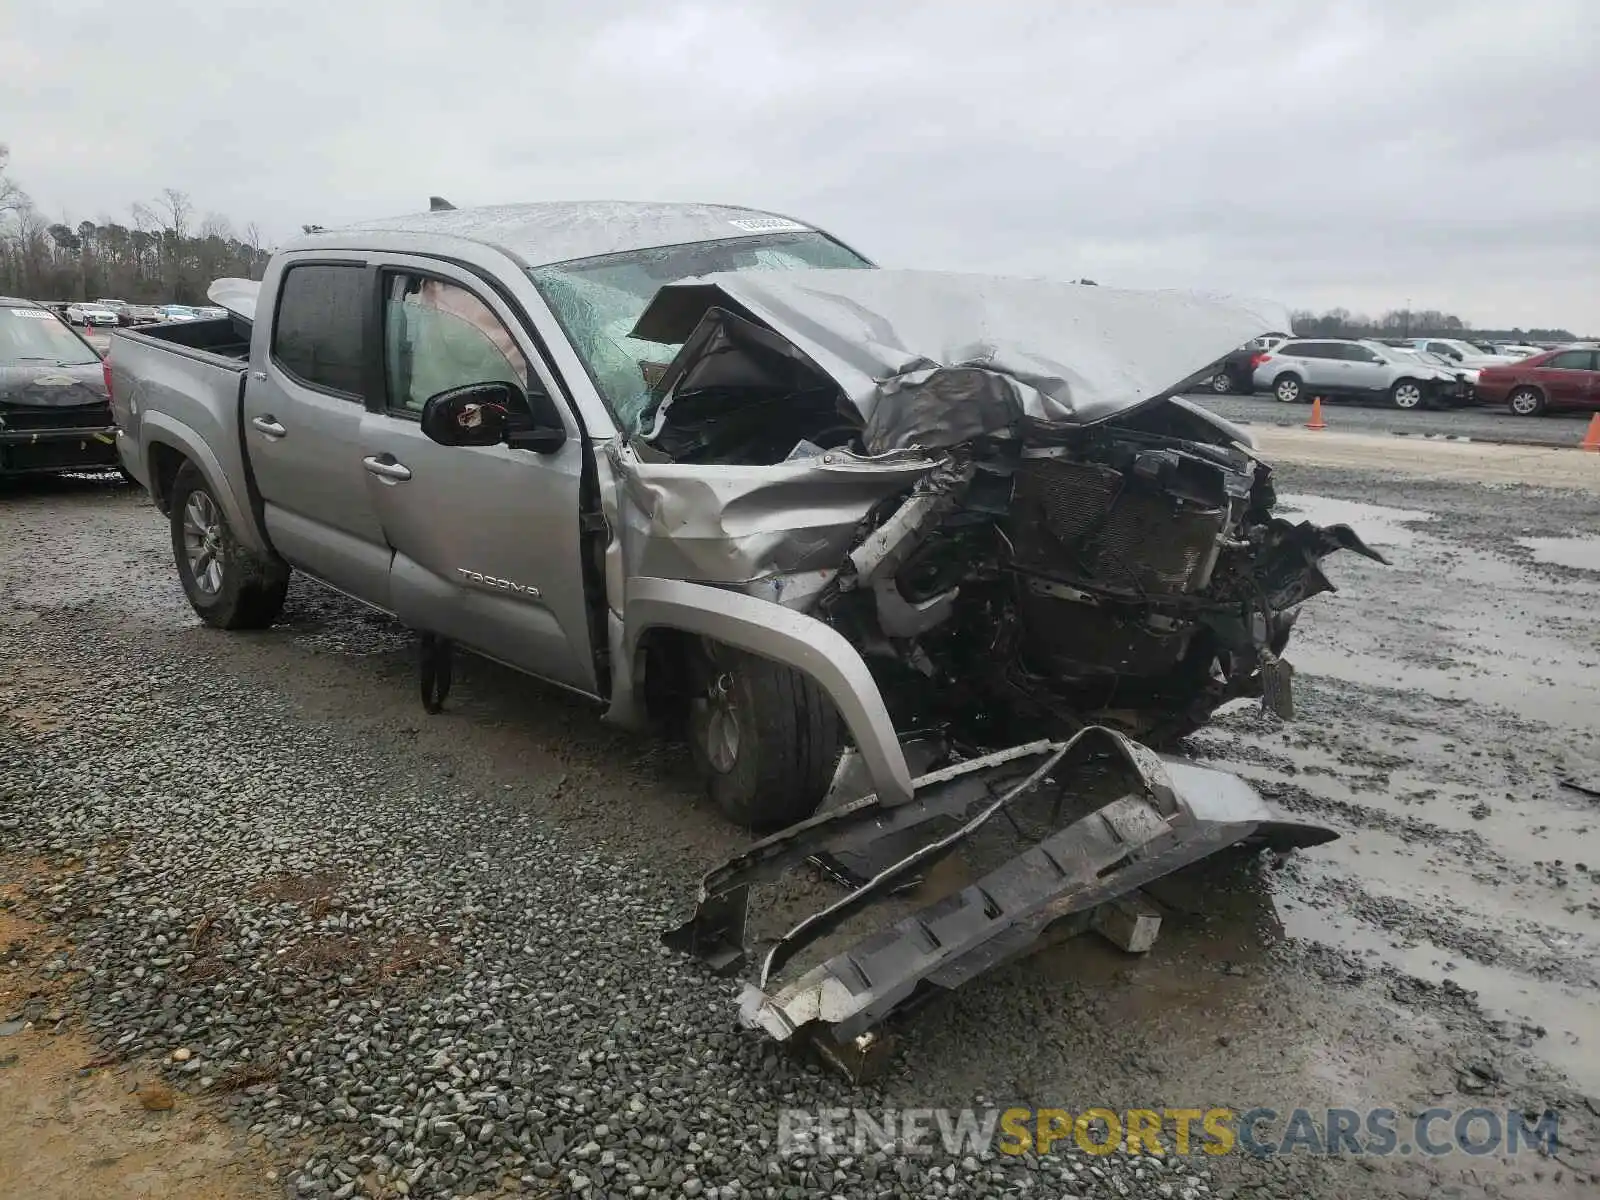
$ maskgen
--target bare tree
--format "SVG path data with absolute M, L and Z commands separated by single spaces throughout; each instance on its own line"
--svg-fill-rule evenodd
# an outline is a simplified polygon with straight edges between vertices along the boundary
M 29 206 L 30 202 L 28 197 L 6 172 L 10 153 L 8 145 L 0 142 L 0 216 L 10 214 Z

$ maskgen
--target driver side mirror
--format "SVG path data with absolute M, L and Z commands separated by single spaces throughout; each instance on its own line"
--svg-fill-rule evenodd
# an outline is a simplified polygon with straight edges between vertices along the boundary
M 441 392 L 429 398 L 420 417 L 423 434 L 441 445 L 485 447 L 502 444 L 543 454 L 554 453 L 566 443 L 566 430 L 558 423 L 537 423 L 529 418 L 530 408 L 528 397 L 512 382 L 494 382 L 468 385 Z

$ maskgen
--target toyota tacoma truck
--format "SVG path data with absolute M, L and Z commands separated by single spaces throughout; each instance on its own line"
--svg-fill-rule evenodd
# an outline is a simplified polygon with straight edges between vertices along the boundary
M 697 909 L 666 940 L 746 980 L 744 1020 L 785 1041 L 802 1032 L 839 1053 L 865 1054 L 890 1011 L 1005 961 L 1058 921 L 1099 912 L 1161 876 L 1234 844 L 1313 845 L 1332 832 L 1281 820 L 1239 779 L 1161 752 L 1241 696 L 1290 710 L 1286 643 L 1302 602 L 1331 587 L 1320 563 L 1341 548 L 1377 558 L 1352 531 L 1276 517 L 1271 469 L 1241 431 L 1174 395 L 1197 368 L 1264 331 L 1288 326 L 1281 308 L 1211 298 L 878 267 L 833 235 L 788 217 L 726 206 L 593 203 L 443 210 L 309 234 L 274 256 L 261 281 L 219 280 L 208 294 L 229 316 L 113 335 L 110 368 L 119 453 L 168 519 L 178 578 L 198 615 L 223 630 L 270 626 L 294 571 L 394 617 L 423 637 L 425 690 L 440 704 L 441 647 L 460 646 L 569 689 L 624 726 L 669 729 L 687 738 L 712 797 L 730 819 L 767 835 L 707 875 Z M 974 881 L 831 957 L 832 934 L 868 904 L 900 899 L 936 860 L 1002 833 L 1025 843 Z M 773 940 L 757 939 L 745 920 L 753 885 L 820 865 L 844 893 Z

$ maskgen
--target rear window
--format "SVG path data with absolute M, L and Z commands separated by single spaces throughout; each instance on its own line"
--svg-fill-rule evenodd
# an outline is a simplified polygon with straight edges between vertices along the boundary
M 1593 369 L 1594 361 L 1594 352 L 1583 350 L 1561 352 L 1555 355 L 1544 364 L 1548 368 L 1563 369 L 1584 370 Z
M 367 295 L 367 272 L 363 265 L 318 263 L 288 267 L 281 285 L 271 353 L 278 365 L 299 381 L 318 388 L 359 399 L 362 393 L 364 312 Z

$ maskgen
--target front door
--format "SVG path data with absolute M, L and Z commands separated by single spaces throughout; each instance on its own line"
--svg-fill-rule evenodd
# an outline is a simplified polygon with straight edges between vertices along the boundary
M 378 607 L 388 607 L 389 551 L 367 487 L 360 454 L 360 431 L 364 413 L 365 314 L 370 310 L 371 276 L 364 262 L 290 261 L 282 277 L 276 314 L 258 317 L 243 408 L 243 431 L 251 467 L 262 498 L 265 524 L 272 544 L 287 561 L 339 589 Z
M 551 376 L 504 301 L 467 272 L 444 264 L 397 258 L 383 270 L 384 393 L 362 418 L 361 439 L 366 488 L 393 553 L 389 591 L 393 612 L 412 628 L 437 634 L 541 677 L 593 694 L 597 686 L 581 557 L 580 488 L 586 451 L 576 423 L 558 400 L 552 407 L 570 435 L 560 450 L 547 454 L 497 447 L 446 447 L 423 435 L 418 419 L 429 396 L 472 383 L 511 382 L 528 394 L 557 397 Z

